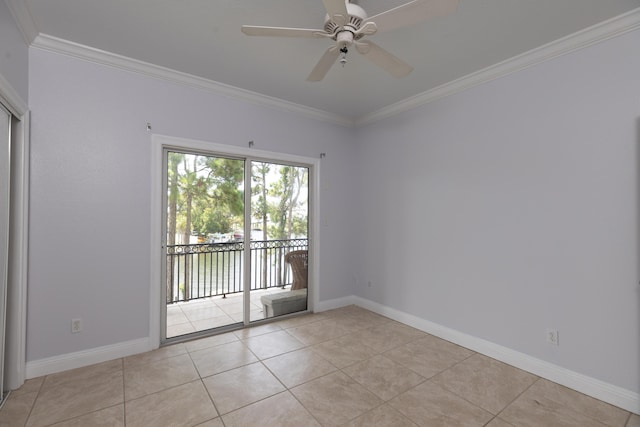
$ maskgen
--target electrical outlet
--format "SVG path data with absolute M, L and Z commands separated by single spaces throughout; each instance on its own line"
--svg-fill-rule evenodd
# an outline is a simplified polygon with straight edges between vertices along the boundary
M 546 332 L 546 339 L 547 343 L 555 345 L 559 345 L 559 334 L 558 330 L 548 329 Z
M 82 331 L 82 319 L 78 318 L 71 320 L 71 333 L 78 333 Z

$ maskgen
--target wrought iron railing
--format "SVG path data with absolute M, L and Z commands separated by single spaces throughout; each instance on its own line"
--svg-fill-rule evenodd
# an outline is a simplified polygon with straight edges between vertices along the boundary
M 243 291 L 243 260 L 244 242 L 240 242 L 175 245 L 167 246 L 167 284 L 167 303 L 172 303 L 216 296 L 224 296 Z M 308 250 L 308 239 L 291 239 L 284 240 L 250 241 L 251 278 L 249 282 L 251 290 L 263 289 L 286 286 L 292 281 L 292 274 L 290 268 L 284 261 L 285 254 L 293 250 Z

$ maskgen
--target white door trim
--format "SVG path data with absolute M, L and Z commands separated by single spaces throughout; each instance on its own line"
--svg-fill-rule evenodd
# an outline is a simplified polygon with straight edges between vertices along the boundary
M 309 197 L 311 222 L 310 235 L 310 265 L 308 290 L 309 294 L 309 310 L 313 311 L 318 305 L 319 269 L 319 216 L 319 195 L 320 159 L 288 154 L 222 144 L 198 140 L 153 134 L 151 138 L 151 204 L 150 218 L 151 236 L 150 269 L 150 295 L 149 336 L 150 349 L 159 348 L 161 332 L 160 328 L 161 294 L 159 285 L 161 278 L 162 234 L 162 227 L 163 149 L 168 148 L 209 152 L 252 159 L 262 159 L 270 161 L 280 161 L 308 165 L 310 166 L 309 187 Z
M 12 143 L 12 179 L 11 188 L 12 194 L 10 236 L 11 256 L 9 268 L 10 272 L 9 282 L 10 286 L 7 302 L 7 319 L 5 365 L 5 384 L 8 389 L 16 389 L 24 383 L 26 376 L 26 341 L 27 327 L 26 322 L 28 267 L 28 227 L 29 209 L 30 115 L 27 104 L 5 78 L 0 74 L 0 101 L 14 116 Z

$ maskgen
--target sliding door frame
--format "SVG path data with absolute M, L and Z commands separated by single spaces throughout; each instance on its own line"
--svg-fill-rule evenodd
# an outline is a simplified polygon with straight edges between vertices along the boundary
M 165 150 L 176 150 L 202 153 L 245 160 L 245 178 L 252 161 L 281 163 L 309 167 L 309 258 L 308 311 L 313 311 L 318 304 L 319 264 L 319 193 L 320 159 L 281 153 L 221 144 L 203 141 L 153 134 L 151 138 L 152 153 L 151 202 L 150 222 L 151 234 L 150 283 L 149 349 L 158 348 L 163 342 L 167 331 L 161 330 L 167 319 L 161 319 L 162 290 L 161 292 L 162 272 L 161 264 L 165 242 L 162 235 L 163 223 L 163 199 L 164 177 L 163 167 Z M 245 220 L 245 233 L 248 225 Z M 245 312 L 245 326 L 247 317 Z
M 5 346 L 4 381 L 7 389 L 18 389 L 24 382 L 27 374 L 26 367 L 27 300 L 28 256 L 29 182 L 30 136 L 30 114 L 27 104 L 7 80 L 0 73 L 0 101 L 12 115 L 11 162 L 11 191 L 9 244 L 10 248 L 6 328 Z

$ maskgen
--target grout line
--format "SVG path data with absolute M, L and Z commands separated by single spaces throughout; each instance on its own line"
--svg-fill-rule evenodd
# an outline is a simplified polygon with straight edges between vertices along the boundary
M 126 427 L 127 421 L 127 411 L 126 390 L 126 380 L 124 358 L 121 358 L 122 370 L 122 387 L 123 409 L 123 422 L 125 427 Z
M 538 382 L 539 382 L 541 378 L 537 376 L 535 376 L 535 380 L 527 387 L 513 399 L 500 410 L 495 416 L 495 417 L 499 417 L 500 413 L 501 414 L 510 406 L 523 395 L 534 385 Z
M 45 375 L 42 381 L 42 382 L 38 388 L 36 396 L 31 406 L 28 414 L 25 420 L 24 426 L 25 425 L 26 426 L 32 414 L 38 400 L 39 399 L 46 380 L 49 375 Z

